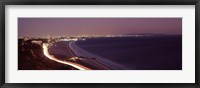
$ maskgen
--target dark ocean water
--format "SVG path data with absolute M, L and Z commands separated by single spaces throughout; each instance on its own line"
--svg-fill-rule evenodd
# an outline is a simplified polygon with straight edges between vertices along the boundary
M 92 53 L 115 62 L 124 66 L 128 69 L 145 70 L 181 70 L 182 68 L 182 36 L 180 35 L 175 36 L 170 35 L 172 36 L 158 36 L 138 37 L 120 37 L 100 38 L 91 38 L 87 39 L 84 41 L 77 41 L 76 43 L 80 48 L 84 50 Z

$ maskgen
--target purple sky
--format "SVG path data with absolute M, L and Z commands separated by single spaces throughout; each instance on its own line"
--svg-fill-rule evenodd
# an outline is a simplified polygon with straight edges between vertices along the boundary
M 173 34 L 182 34 L 182 18 L 18 18 L 18 37 L 29 36 L 35 37 L 39 36 L 43 36 L 43 37 L 48 35 L 55 36 L 67 36 L 86 35 L 110 35 L 115 34 L 113 35 L 120 34 L 141 33 L 152 33 Z

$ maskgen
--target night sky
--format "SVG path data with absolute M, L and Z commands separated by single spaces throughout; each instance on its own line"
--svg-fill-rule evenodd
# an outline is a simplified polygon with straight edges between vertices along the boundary
M 182 18 L 18 18 L 18 37 L 28 36 L 31 37 L 44 37 L 48 35 L 53 36 L 69 36 L 88 35 L 114 35 L 121 34 L 142 33 L 152 33 L 173 34 L 182 34 Z

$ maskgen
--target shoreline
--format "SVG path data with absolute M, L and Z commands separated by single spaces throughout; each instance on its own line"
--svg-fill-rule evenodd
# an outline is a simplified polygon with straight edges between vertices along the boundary
M 62 64 L 70 65 L 70 66 L 74 67 L 74 65 L 76 65 L 75 67 L 76 69 L 78 65 L 79 66 L 78 69 L 81 70 L 111 70 L 111 68 L 99 62 L 95 59 L 87 57 L 82 57 L 76 54 L 73 50 L 73 49 L 70 48 L 70 46 L 69 42 L 72 42 L 70 41 L 65 41 L 68 42 L 66 47 L 64 47 L 66 54 L 61 57 L 65 58 L 63 57 L 68 57 L 67 59 L 63 59 L 59 57 L 56 56 L 55 52 L 50 51 L 46 50 L 46 52 L 44 51 L 46 53 L 44 53 L 46 57 L 47 57 L 51 60 L 58 62 Z M 48 47 L 48 44 L 43 44 L 43 48 Z M 49 52 L 53 53 L 51 54 L 47 53 Z
M 123 67 L 123 66 L 116 63 L 107 59 L 94 54 L 89 52 L 82 49 L 77 45 L 74 43 L 77 41 L 71 41 L 69 44 L 69 46 L 73 53 L 75 53 L 75 55 L 85 57 L 90 57 L 87 59 L 91 58 L 95 58 L 95 61 L 103 65 L 112 69 L 113 70 L 122 70 L 127 68 L 125 67 Z

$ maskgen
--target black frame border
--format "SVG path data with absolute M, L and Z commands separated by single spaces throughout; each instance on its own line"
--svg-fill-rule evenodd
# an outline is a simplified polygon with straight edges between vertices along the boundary
M 19 88 L 25 88 L 29 87 L 34 88 L 36 87 L 41 88 L 45 87 L 52 88 L 63 88 L 67 87 L 72 88 L 81 88 L 81 87 L 85 88 L 102 87 L 107 88 L 114 87 L 119 88 L 123 87 L 130 88 L 134 87 L 145 88 L 147 87 L 158 88 L 164 87 L 169 88 L 167 87 L 174 88 L 199 88 L 200 86 L 200 77 L 199 79 L 200 69 L 199 50 L 200 50 L 199 46 L 200 28 L 200 0 L 39 0 L 4 0 L 0 1 L 0 28 L 0 77 L 0 87 Z M 5 6 L 8 5 L 195 5 L 195 83 L 84 83 L 52 83 L 5 83 Z

